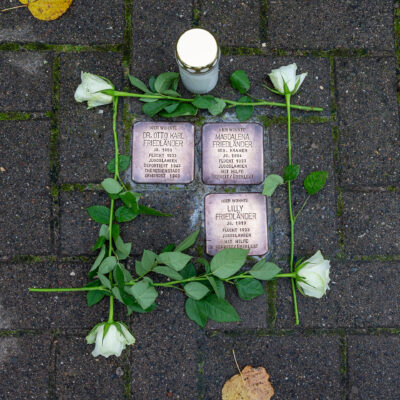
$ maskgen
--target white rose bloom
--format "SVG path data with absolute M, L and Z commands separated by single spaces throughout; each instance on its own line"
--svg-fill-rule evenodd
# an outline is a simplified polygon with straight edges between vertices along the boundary
M 330 261 L 324 259 L 320 251 L 319 251 L 301 265 L 297 272 L 298 277 L 303 278 L 297 280 L 297 284 L 301 287 L 305 295 L 317 298 L 321 298 L 326 292 L 329 287 L 328 285 L 330 281 L 329 275 L 330 269 Z
M 86 338 L 88 344 L 92 344 L 95 343 L 95 348 L 91 354 L 95 357 L 101 355 L 107 358 L 112 355 L 119 357 L 127 345 L 131 345 L 135 343 L 135 339 L 123 323 L 115 322 L 110 324 L 109 328 L 103 340 L 103 336 L 104 330 L 107 323 L 102 323 L 95 326 Z
M 108 89 L 114 89 L 110 83 L 96 75 L 89 73 L 81 72 L 81 78 L 82 82 L 78 87 L 75 92 L 74 97 L 77 102 L 81 102 L 88 101 L 88 109 L 94 107 L 112 103 L 113 97 L 99 92 Z
M 299 75 L 296 75 L 297 65 L 294 63 L 289 65 L 281 67 L 277 69 L 273 69 L 270 74 L 268 74 L 276 90 L 281 94 L 285 95 L 284 82 L 285 82 L 289 90 L 290 94 L 295 94 L 298 90 L 308 73 L 303 73 Z

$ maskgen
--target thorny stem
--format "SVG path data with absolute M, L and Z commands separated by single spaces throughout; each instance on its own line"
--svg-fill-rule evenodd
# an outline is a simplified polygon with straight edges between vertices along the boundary
M 288 196 L 290 224 L 290 272 L 293 273 L 294 267 L 294 231 L 295 219 L 293 216 L 292 202 L 291 191 L 291 182 L 289 181 L 287 182 L 288 188 Z M 288 132 L 288 164 L 291 165 L 292 164 L 291 145 L 291 123 L 290 106 L 290 102 L 291 94 L 287 94 L 285 95 L 287 110 Z M 293 296 L 294 310 L 295 314 L 296 324 L 297 326 L 299 323 L 299 319 L 297 303 L 296 287 L 295 282 L 295 277 L 292 277 L 291 282 Z
M 190 103 L 194 101 L 194 98 L 186 98 L 176 97 L 159 94 L 142 94 L 111 90 L 113 89 L 107 89 L 102 91 L 102 93 L 117 97 L 132 97 L 139 98 L 156 99 L 173 100 Z M 266 101 L 262 100 L 251 103 L 245 103 L 222 98 L 225 103 L 234 106 L 240 105 L 245 106 L 269 106 L 284 107 L 288 106 L 284 103 Z M 323 109 L 319 107 L 313 107 L 291 104 L 290 108 L 308 111 L 323 111 Z
M 30 288 L 29 291 L 32 292 L 61 292 L 86 291 L 99 290 L 108 291 L 108 289 L 103 286 L 99 286 L 95 287 L 91 287 L 69 288 Z M 206 281 L 208 276 L 212 276 L 212 274 L 204 274 L 202 275 L 185 279 L 153 284 L 156 287 L 172 287 L 178 289 L 175 285 L 189 282 L 198 281 Z M 249 279 L 255 279 L 252 275 L 244 273 L 221 280 L 229 284 L 231 280 L 248 278 Z M 278 274 L 273 278 L 296 278 L 296 273 L 294 272 L 292 273 L 286 273 Z M 125 283 L 125 285 L 132 286 L 136 284 L 138 280 L 134 280 Z

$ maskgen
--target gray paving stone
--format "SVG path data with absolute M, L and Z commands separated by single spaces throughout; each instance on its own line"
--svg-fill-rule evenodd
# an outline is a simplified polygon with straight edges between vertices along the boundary
M 324 0 L 317 2 L 298 2 L 294 0 L 276 0 L 268 2 L 268 39 L 272 48 L 294 49 L 321 49 L 340 48 L 382 50 L 393 50 L 393 2 L 386 0 L 381 0 L 372 2 L 344 1 Z
M 133 38 L 132 61 L 132 73 L 142 79 L 149 79 L 151 75 L 157 75 L 162 72 L 169 71 L 174 71 L 178 69 L 175 59 L 174 50 L 176 41 L 181 33 L 191 28 L 192 20 L 192 7 L 191 3 L 184 0 L 172 0 L 168 2 L 160 2 L 156 0 L 140 0 L 135 2 L 132 17 Z
M 107 359 L 101 356 L 94 358 L 91 354 L 95 345 L 88 345 L 84 337 L 62 337 L 57 338 L 56 350 L 57 354 L 56 368 L 57 374 L 56 378 L 57 396 L 58 400 L 75 399 L 86 399 L 105 398 L 115 400 L 119 400 L 123 398 L 124 394 L 124 360 L 123 355 L 119 358 L 112 356 Z
M 142 215 L 130 222 L 121 224 L 121 234 L 125 242 L 132 241 L 132 254 L 141 254 L 145 248 L 157 252 L 163 249 L 167 244 L 180 242 L 191 233 L 198 229 L 201 223 L 200 210 L 201 205 L 192 191 L 177 191 L 172 194 L 168 192 L 143 192 L 142 204 L 174 215 L 170 217 L 158 217 Z M 81 192 L 73 192 L 61 192 L 60 199 L 61 210 L 60 227 L 61 254 L 71 255 L 94 254 L 89 251 L 97 239 L 100 225 L 91 220 L 86 210 L 91 205 L 110 205 L 106 195 L 102 193 L 89 191 Z M 121 204 L 117 203 L 117 207 Z
M 336 61 L 337 98 L 339 123 L 339 146 L 341 166 L 341 177 L 342 183 L 353 185 L 383 186 L 388 185 L 397 185 L 400 181 L 399 164 L 400 158 L 399 121 L 398 117 L 396 88 L 397 84 L 395 58 L 369 58 L 367 59 L 341 59 Z
M 200 26 L 210 31 L 216 36 L 217 40 L 220 45 L 242 46 L 258 46 L 260 42 L 260 4 L 257 0 L 252 0 L 244 2 L 234 2 L 227 0 L 220 1 L 212 0 L 201 0 L 201 11 Z
M 0 111 L 49 111 L 51 108 L 52 86 L 52 62 L 53 56 L 48 53 L 26 52 L 2 52 L 0 55 L 0 67 L 1 71 L 0 80 Z M 1 18 L 0 26 L 7 18 Z
M 399 337 L 363 336 L 350 336 L 348 340 L 348 352 L 349 396 L 348 398 L 352 400 L 371 399 L 398 399 L 400 396 L 400 388 L 398 384 L 400 377 L 400 354 Z
M 146 314 L 133 314 L 131 328 L 137 341 L 131 351 L 131 363 L 132 367 L 131 380 L 132 397 L 136 400 L 148 399 L 161 400 L 169 398 L 176 399 L 186 399 L 197 398 L 197 389 L 198 385 L 197 378 L 198 365 L 197 354 L 197 338 L 200 329 L 186 317 L 184 309 L 185 295 L 171 289 L 160 291 L 157 301 L 159 305 L 153 312 Z
M 125 23 L 124 18 L 124 0 L 115 0 L 111 2 L 104 0 L 99 0 L 94 3 L 80 2 L 73 2 L 69 10 L 62 16 L 58 19 L 50 22 L 43 22 L 33 17 L 29 11 L 25 8 L 8 11 L 5 18 L 0 18 L 0 42 L 13 42 L 28 43 L 32 42 L 49 43 L 87 44 L 122 43 L 123 39 L 123 32 Z
M 220 398 L 222 388 L 226 380 L 237 373 L 232 351 L 234 349 L 240 367 L 244 368 L 247 364 L 256 367 L 263 366 L 271 376 L 271 382 L 275 390 L 274 399 L 341 399 L 339 343 L 337 337 L 311 336 L 298 336 L 270 337 L 242 335 L 227 336 L 222 335 L 206 338 L 202 347 L 202 351 L 204 359 L 204 395 L 202 399 L 212 400 Z
M 6 336 L 0 337 L 0 360 L 1 398 L 5 400 L 48 399 L 49 372 L 49 369 L 52 364 L 50 348 L 51 340 L 49 336 L 45 335 L 24 335 L 20 337 Z
M 298 292 L 298 304 L 301 327 L 310 328 L 364 328 L 383 327 L 390 328 L 396 326 L 400 316 L 397 304 L 397 294 L 400 283 L 399 263 L 357 262 L 331 261 L 330 289 L 322 299 L 317 299 L 303 296 Z M 276 329 L 289 329 L 295 326 L 291 287 L 289 279 L 280 279 L 277 284 L 276 301 Z
M 196 193 L 192 191 L 176 191 L 170 192 L 158 191 L 156 192 L 141 192 L 143 195 L 141 203 L 146 206 L 155 208 L 163 212 L 172 214 L 172 217 L 159 217 L 142 215 L 131 222 L 125 224 L 121 226 L 124 240 L 132 242 L 132 254 L 141 254 L 145 248 L 157 252 L 161 251 L 167 244 L 178 243 L 195 231 L 200 227 L 201 223 L 203 203 L 202 198 Z M 203 246 L 204 242 L 199 239 L 197 245 Z
M 303 183 L 305 178 L 310 171 L 323 170 L 328 171 L 329 176 L 326 187 L 317 194 L 312 196 L 296 222 L 295 229 L 295 252 L 299 255 L 313 254 L 319 249 L 326 255 L 335 254 L 338 250 L 338 245 L 336 213 L 335 177 L 333 165 L 333 145 L 332 132 L 330 124 L 294 124 L 291 129 L 292 155 L 292 163 L 300 165 L 300 175 L 292 185 L 292 201 L 294 215 L 298 212 L 307 196 Z M 269 215 L 272 224 L 273 254 L 279 256 L 287 256 L 290 251 L 290 230 L 287 191 L 287 185 L 278 188 L 271 198 L 271 207 Z M 273 173 L 281 175 L 288 162 L 287 155 L 287 125 L 279 126 L 270 126 L 266 131 L 271 143 L 270 157 L 266 157 L 266 174 Z
M 69 329 L 90 329 L 108 315 L 108 303 L 105 299 L 96 305 L 89 308 L 86 303 L 86 293 L 31 293 L 27 290 L 32 287 L 41 288 L 74 287 L 84 286 L 88 281 L 87 274 L 91 266 L 87 264 L 68 263 L 66 264 L 56 263 L 51 264 L 36 263 L 32 264 L 5 264 L 1 266 L 0 285 L 0 329 L 54 329 L 58 328 Z
M 60 217 L 60 253 L 63 255 L 77 255 L 88 254 L 95 255 L 91 250 L 97 239 L 100 227 L 101 225 L 90 219 L 87 208 L 94 205 L 105 205 L 109 207 L 110 202 L 105 192 L 97 192 L 87 191 L 83 192 L 74 191 L 70 192 L 60 192 L 60 206 L 61 210 Z
M 5 121 L 0 123 L 0 147 L 2 151 L 0 178 L 0 201 L 1 206 L 0 217 L 1 237 L 0 254 L 9 256 L 19 254 L 46 254 L 51 251 L 50 228 L 49 163 L 49 150 L 50 124 L 46 121 Z
M 240 322 L 224 323 L 219 323 L 210 320 L 207 324 L 207 329 L 229 330 L 238 329 L 258 329 L 267 328 L 267 317 L 266 312 L 267 310 L 266 295 L 260 296 L 250 301 L 243 300 L 238 296 L 236 288 L 226 284 L 226 298 L 234 307 L 242 320 Z
M 284 97 L 279 95 L 275 95 L 261 85 L 266 82 L 269 87 L 273 87 L 267 75 L 273 69 L 296 62 L 298 68 L 297 73 L 308 72 L 308 76 L 304 81 L 301 87 L 296 95 L 292 97 L 292 103 L 309 106 L 323 107 L 324 111 L 319 113 L 292 110 L 292 116 L 298 116 L 305 117 L 313 115 L 322 116 L 330 116 L 330 93 L 329 89 L 330 79 L 330 67 L 329 60 L 325 58 L 297 57 L 244 56 L 222 56 L 220 63 L 220 71 L 218 84 L 212 92 L 213 95 L 233 100 L 238 99 L 242 96 L 232 88 L 230 81 L 230 75 L 236 70 L 245 70 L 249 78 L 251 85 L 249 92 L 252 96 L 269 101 L 276 102 L 285 103 Z M 268 107 L 256 107 L 256 115 L 268 116 L 286 115 L 286 108 Z
M 82 53 L 78 54 L 62 54 L 60 76 L 61 81 L 60 92 L 60 183 L 89 183 L 100 182 L 109 174 L 106 168 L 107 163 L 114 157 L 114 143 L 112 129 L 112 105 L 107 105 L 87 110 L 87 104 L 77 103 L 74 99 L 74 93 L 81 81 L 81 71 L 97 74 L 108 78 L 119 89 L 123 89 L 122 59 L 120 55 L 115 53 Z M 118 129 L 120 150 L 123 150 L 123 133 L 122 124 L 118 123 Z M 119 107 L 119 121 L 122 117 L 122 107 Z
M 399 254 L 400 248 L 400 234 L 397 228 L 400 203 L 400 194 L 391 192 L 346 192 L 343 193 L 344 211 L 343 219 L 344 225 L 344 229 L 345 253 L 352 255 L 374 255 Z

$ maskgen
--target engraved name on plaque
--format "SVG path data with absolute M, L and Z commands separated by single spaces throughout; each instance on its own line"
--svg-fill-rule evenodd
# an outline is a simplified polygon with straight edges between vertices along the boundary
M 203 125 L 202 136 L 202 170 L 203 182 L 206 184 L 258 184 L 262 183 L 264 179 L 263 138 L 263 128 L 260 124 L 252 123 L 212 123 Z
M 193 181 L 194 177 L 194 126 L 190 123 L 166 122 L 138 122 L 133 126 L 132 155 L 132 180 L 138 183 L 189 183 Z
M 206 252 L 210 255 L 214 255 L 219 251 L 226 248 L 236 248 L 249 249 L 249 255 L 265 255 L 268 251 L 268 238 L 266 204 L 266 197 L 259 193 L 240 193 L 238 194 L 210 194 L 205 197 L 205 216 L 206 238 Z

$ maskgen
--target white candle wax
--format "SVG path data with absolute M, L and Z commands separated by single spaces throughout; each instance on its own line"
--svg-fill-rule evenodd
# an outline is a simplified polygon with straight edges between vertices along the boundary
M 218 45 L 213 35 L 209 32 L 203 29 L 197 28 L 189 30 L 182 34 L 178 40 L 176 47 L 176 58 L 178 63 L 180 75 L 183 83 L 187 90 L 193 93 L 202 94 L 209 92 L 216 86 L 218 79 L 218 68 L 220 53 Z

